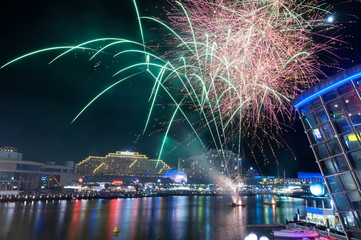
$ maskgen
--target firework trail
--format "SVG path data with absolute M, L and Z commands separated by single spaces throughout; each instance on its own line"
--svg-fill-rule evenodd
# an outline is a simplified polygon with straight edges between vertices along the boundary
M 165 129 L 165 136 L 160 148 L 159 159 L 161 158 L 165 141 L 176 116 L 184 118 L 192 129 L 194 135 L 205 148 L 212 147 L 221 151 L 229 149 L 242 153 L 242 143 L 246 141 L 256 161 L 255 150 L 260 150 L 264 157 L 264 163 L 267 162 L 264 152 L 264 145 L 270 146 L 277 161 L 272 145 L 287 146 L 281 137 L 281 131 L 293 117 L 292 107 L 288 102 L 304 89 L 314 84 L 323 73 L 321 68 L 327 65 L 318 57 L 322 52 L 331 54 L 332 44 L 337 38 L 326 35 L 332 26 L 327 25 L 323 19 L 328 12 L 325 6 L 314 1 L 276 0 L 186 0 L 181 2 L 170 1 L 172 8 L 166 12 L 167 19 L 163 20 L 152 17 L 141 17 L 134 0 L 135 9 L 137 13 L 142 42 L 140 43 L 131 40 L 114 38 L 96 39 L 79 45 L 45 49 L 27 54 L 11 61 L 1 67 L 37 53 L 59 49 L 67 49 L 50 62 L 79 49 L 93 52 L 90 60 L 104 53 L 117 57 L 128 54 L 139 55 L 141 61 L 121 69 L 112 76 L 125 76 L 102 91 L 85 106 L 75 118 L 73 122 L 96 100 L 113 87 L 140 74 L 147 74 L 155 81 L 150 97 L 150 110 L 143 132 L 147 130 L 158 96 L 165 93 L 169 98 L 174 111 Z M 167 51 L 159 54 L 160 48 L 155 48 L 146 43 L 142 22 L 151 22 L 170 32 L 162 41 L 166 43 Z M 189 105 L 198 113 L 199 120 L 193 122 L 188 116 Z M 115 53 L 107 52 L 115 46 L 126 46 L 125 50 Z M 211 140 L 210 143 L 204 144 L 201 137 L 205 131 Z M 91 45 L 101 43 L 106 45 L 96 51 Z M 144 70 L 134 73 L 139 67 Z

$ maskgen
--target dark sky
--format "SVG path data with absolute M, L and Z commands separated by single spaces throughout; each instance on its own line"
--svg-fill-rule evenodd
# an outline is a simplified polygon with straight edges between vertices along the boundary
M 0 70 L 1 91 L 0 96 L 0 146 L 15 146 L 24 154 L 24 159 L 43 162 L 50 161 L 62 162 L 68 160 L 78 162 L 90 155 L 102 155 L 119 150 L 137 151 L 156 159 L 161 143 L 161 134 L 155 133 L 148 136 L 153 131 L 161 128 L 159 122 L 166 121 L 170 113 L 158 106 L 148 134 L 139 138 L 147 117 L 148 99 L 152 83 L 141 77 L 115 87 L 91 106 L 74 124 L 69 123 L 83 107 L 102 90 L 118 79 L 110 77 L 120 66 L 131 59 L 123 59 L 115 60 L 107 56 L 100 57 L 92 61 L 88 61 L 89 55 L 81 52 L 69 55 L 50 65 L 46 64 L 60 52 L 54 52 L 36 55 Z M 102 0 L 78 1 L 74 0 L 54 1 L 31 1 L 7 0 L 0 8 L 1 36 L 0 41 L 1 50 L 0 65 L 16 57 L 34 50 L 53 46 L 74 45 L 92 39 L 104 37 L 118 37 L 141 41 L 132 0 Z M 281 164 L 280 171 L 286 168 L 289 176 L 295 176 L 296 170 L 305 171 L 318 171 L 317 166 L 300 122 L 296 121 L 294 129 L 284 135 L 296 157 L 296 161 L 288 149 L 276 149 L 278 158 Z M 346 68 L 361 62 L 361 37 L 359 31 L 361 27 L 360 20 L 349 15 L 358 14 L 360 3 L 337 4 L 333 11 L 338 21 L 344 23 L 340 32 L 354 49 L 352 51 L 341 48 L 337 53 L 346 60 L 341 61 L 340 66 Z M 167 149 L 163 158 L 171 165 L 175 164 L 177 158 L 200 154 L 201 150 L 196 143 L 189 146 L 182 146 L 168 154 L 169 150 L 181 139 L 186 138 L 190 129 L 184 126 L 178 126 L 173 131 L 166 145 Z M 164 0 L 137 1 L 142 15 L 159 16 L 162 6 L 168 6 Z M 276 174 L 275 160 L 270 159 L 270 166 L 263 169 L 265 174 Z M 148 38 L 157 37 L 157 32 L 151 31 L 152 26 L 145 26 L 150 30 L 145 33 Z M 255 165 L 251 158 L 244 160 L 246 166 Z M 354 20 L 355 23 L 347 23 L 346 20 Z

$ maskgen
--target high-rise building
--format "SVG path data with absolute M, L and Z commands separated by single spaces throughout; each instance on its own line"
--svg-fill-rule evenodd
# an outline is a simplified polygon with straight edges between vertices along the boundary
M 120 151 L 115 152 L 117 153 L 110 153 L 104 157 L 94 156 L 90 156 L 76 165 L 75 170 L 77 174 L 89 176 L 107 175 L 128 176 L 145 176 L 160 177 L 167 171 L 171 169 L 168 165 L 161 160 L 155 160 L 149 159 L 146 155 L 142 155 L 136 152 Z
M 215 178 L 224 175 L 229 177 L 234 178 L 240 175 L 241 161 L 242 160 L 238 159 L 236 154 L 229 150 L 221 150 L 211 149 L 203 154 L 199 156 L 194 156 L 189 158 L 188 160 L 184 160 L 180 162 L 180 169 L 186 173 L 188 177 L 188 180 L 203 181 L 208 182 L 206 181 L 214 182 Z
M 298 112 L 317 162 L 326 183 L 328 189 L 346 233 L 349 239 L 361 239 L 361 197 L 360 193 L 361 189 L 361 64 L 337 74 L 330 78 L 316 85 L 299 95 L 292 103 Z

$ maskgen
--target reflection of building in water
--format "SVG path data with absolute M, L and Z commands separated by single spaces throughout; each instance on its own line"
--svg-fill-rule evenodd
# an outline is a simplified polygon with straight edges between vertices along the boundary
M 73 172 L 74 166 L 74 162 L 66 161 L 64 165 L 56 165 L 55 162 L 50 162 L 44 163 L 32 161 L 22 160 L 23 154 L 18 152 L 16 148 L 10 147 L 0 147 L 0 193 L 7 193 L 8 191 L 31 190 L 42 188 L 46 189 L 63 185 L 71 184 L 76 178 Z
M 214 178 L 221 175 L 225 175 L 233 178 L 239 176 L 241 169 L 242 162 L 241 159 L 237 158 L 237 155 L 231 151 L 227 150 L 218 150 L 212 149 L 200 156 L 195 156 L 191 157 L 186 160 L 180 160 L 179 169 L 183 171 L 187 174 L 189 181 L 202 182 L 214 182 Z
M 76 165 L 76 169 L 75 170 L 77 174 L 89 176 L 106 175 L 131 176 L 144 176 L 161 177 L 166 171 L 171 170 L 169 166 L 161 160 L 155 160 L 149 159 L 146 155 L 142 155 L 136 152 L 120 151 L 115 152 L 117 153 L 110 153 L 104 157 L 90 156 Z
M 298 96 L 292 103 L 297 109 L 318 164 L 336 208 L 346 233 L 349 238 L 361 239 L 361 197 L 360 193 L 361 185 L 361 81 L 361 64 L 342 72 L 314 86 Z

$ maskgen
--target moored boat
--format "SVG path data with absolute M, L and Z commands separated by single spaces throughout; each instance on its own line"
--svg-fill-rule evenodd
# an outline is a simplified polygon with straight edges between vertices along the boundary
M 298 228 L 294 228 L 296 229 L 288 229 L 273 231 L 273 233 L 274 237 L 287 238 L 287 239 L 291 238 L 301 238 L 316 237 L 319 235 L 317 231 L 304 229 Z

